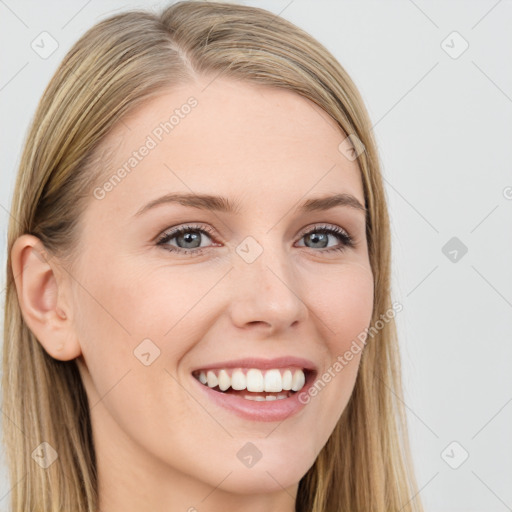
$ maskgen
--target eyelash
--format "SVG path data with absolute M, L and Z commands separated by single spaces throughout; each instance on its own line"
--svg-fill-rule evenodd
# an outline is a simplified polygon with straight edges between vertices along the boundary
M 157 241 L 157 245 L 162 247 L 169 252 L 181 253 L 187 256 L 200 256 L 207 247 L 191 249 L 184 249 L 168 245 L 166 247 L 166 243 L 180 235 L 190 232 L 198 232 L 207 235 L 213 239 L 214 234 L 211 228 L 205 226 L 191 225 L 186 225 L 161 234 Z M 339 246 L 326 249 L 321 249 L 317 252 L 328 253 L 342 251 L 348 247 L 352 249 L 355 245 L 353 238 L 344 230 L 335 226 L 323 225 L 316 225 L 308 231 L 302 234 L 301 239 L 306 236 L 312 233 L 333 234 L 343 243 Z

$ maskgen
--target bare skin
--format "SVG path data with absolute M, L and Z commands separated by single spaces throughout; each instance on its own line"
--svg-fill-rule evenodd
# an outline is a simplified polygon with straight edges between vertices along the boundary
M 291 355 L 312 360 L 321 376 L 369 324 L 373 305 L 373 278 L 368 257 L 364 211 L 346 204 L 323 211 L 299 212 L 295 207 L 308 199 L 348 193 L 364 206 L 364 194 L 357 162 L 347 159 L 337 148 L 345 137 L 327 114 L 306 99 L 287 91 L 217 78 L 203 91 L 207 81 L 175 88 L 152 99 L 116 127 L 106 140 L 116 152 L 100 186 L 142 146 L 155 128 L 193 95 L 198 104 L 161 138 L 133 170 L 99 199 L 92 195 L 83 218 L 79 253 L 71 278 L 55 257 L 47 261 L 37 255 L 43 249 L 34 236 L 22 235 L 12 248 L 13 269 L 24 318 L 48 353 L 59 360 L 77 359 L 92 409 L 91 414 L 97 454 L 101 512 L 155 512 L 294 511 L 298 484 L 329 438 L 351 395 L 361 355 L 357 354 L 300 412 L 280 422 L 248 421 L 206 399 L 191 374 L 192 369 L 215 362 L 254 356 L 268 358 Z M 221 195 L 240 205 L 239 213 L 209 211 L 175 203 L 162 204 L 136 215 L 149 201 L 171 192 Z M 306 235 L 319 226 L 339 227 L 353 237 L 353 247 L 331 233 L 323 246 Z M 178 236 L 159 246 L 156 240 L 161 233 L 190 224 L 202 253 Z M 256 241 L 263 252 L 250 264 L 235 250 L 249 236 Z M 248 469 L 236 454 L 249 441 L 263 454 L 258 463 Z M 150 365 L 144 365 L 134 352 L 146 338 L 161 351 Z M 208 234 L 198 233 L 197 228 L 211 230 Z

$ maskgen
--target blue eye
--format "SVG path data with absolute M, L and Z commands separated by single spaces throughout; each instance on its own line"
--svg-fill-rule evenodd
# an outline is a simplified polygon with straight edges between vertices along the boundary
M 354 247 L 354 242 L 351 236 L 346 231 L 335 226 L 323 226 L 315 226 L 314 228 L 303 234 L 302 238 L 305 238 L 314 244 L 320 243 L 320 249 L 325 249 L 323 243 L 329 243 L 329 237 L 335 237 L 342 243 L 339 245 L 320 252 L 342 251 L 347 247 Z
M 202 235 L 207 235 L 210 239 L 210 231 L 201 227 L 192 225 L 188 225 L 186 226 L 180 227 L 164 233 L 157 243 L 157 245 L 164 246 L 165 249 L 171 252 L 176 252 L 183 253 L 186 255 L 197 255 L 202 253 L 204 248 L 198 247 L 198 243 L 200 244 Z M 178 242 L 185 244 L 185 247 L 169 245 L 168 242 L 175 239 Z
M 196 256 L 202 253 L 209 246 L 201 247 L 201 239 L 205 234 L 210 240 L 213 236 L 212 230 L 203 226 L 191 225 L 186 225 L 161 234 L 156 244 L 171 252 L 181 253 L 188 256 Z M 300 239 L 304 238 L 310 243 L 318 245 L 315 247 L 308 247 L 315 249 L 321 249 L 321 253 L 344 250 L 348 247 L 353 248 L 355 244 L 351 236 L 344 230 L 336 226 L 323 225 L 316 226 L 303 234 Z M 341 244 L 328 248 L 329 237 L 335 237 Z M 177 245 L 171 245 L 170 241 L 175 241 Z M 304 244 L 299 247 L 306 247 Z

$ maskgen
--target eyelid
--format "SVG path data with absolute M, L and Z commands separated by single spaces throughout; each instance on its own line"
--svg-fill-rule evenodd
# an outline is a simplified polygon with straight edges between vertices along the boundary
M 164 240 L 172 235 L 174 236 L 178 234 L 182 231 L 195 231 L 206 232 L 212 239 L 215 235 L 214 230 L 207 225 L 190 223 L 192 224 L 185 224 L 179 225 L 169 228 L 165 230 L 156 237 L 156 244 L 160 243 Z
M 344 228 L 340 226 L 333 224 L 325 223 L 319 222 L 321 223 L 315 223 L 308 226 L 299 232 L 299 234 L 301 237 L 308 233 L 312 231 L 325 229 L 328 230 L 338 230 L 342 232 L 348 236 L 351 237 L 348 231 Z
M 216 237 L 215 230 L 206 224 L 192 223 L 194 224 L 182 224 L 167 229 L 155 238 L 157 238 L 156 245 L 161 247 L 169 252 L 178 254 L 180 256 L 192 257 L 201 255 L 204 251 L 212 247 L 219 246 L 215 241 Z M 313 252 L 331 256 L 334 254 L 342 254 L 345 250 L 355 248 L 359 243 L 357 239 L 350 234 L 348 230 L 336 224 L 324 223 L 315 223 L 302 229 L 299 235 L 299 241 L 305 236 L 312 232 L 321 232 L 333 236 L 338 239 L 339 244 L 333 247 L 321 248 L 318 250 L 310 248 Z M 214 242 L 210 246 L 186 249 L 170 245 L 166 248 L 167 242 L 171 240 L 182 233 L 189 231 L 196 231 L 207 235 Z M 299 247 L 308 249 L 304 244 Z

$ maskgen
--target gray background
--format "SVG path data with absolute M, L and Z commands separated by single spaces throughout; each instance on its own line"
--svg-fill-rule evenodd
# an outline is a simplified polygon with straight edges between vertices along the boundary
M 510 333 L 512 329 L 512 174 L 510 170 L 512 158 L 512 6 L 510 0 L 449 2 L 419 0 L 381 1 L 286 1 L 244 2 L 269 9 L 309 31 L 337 57 L 359 87 L 368 108 L 381 155 L 392 220 L 394 259 L 394 296 L 405 308 L 397 315 L 402 350 L 406 408 L 421 495 L 428 511 L 475 511 L 498 512 L 512 509 L 512 390 Z M 0 0 L 0 120 L 2 137 L 0 191 L 1 258 L 5 268 L 6 231 L 11 194 L 27 126 L 45 86 L 68 49 L 86 29 L 108 15 L 131 8 L 160 8 L 168 2 L 84 1 L 39 2 Z M 59 43 L 55 53 L 43 59 L 30 46 L 37 43 L 45 30 Z M 9 488 L 3 463 L 0 476 L 0 510 L 6 510 Z M 2 271 L 0 289 L 4 288 L 5 278 Z

